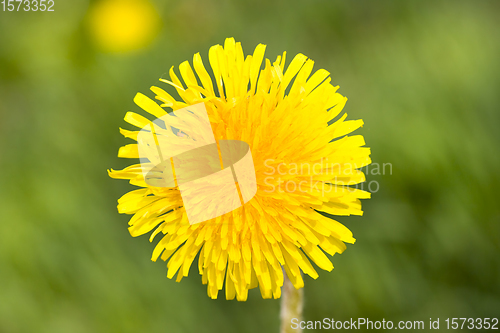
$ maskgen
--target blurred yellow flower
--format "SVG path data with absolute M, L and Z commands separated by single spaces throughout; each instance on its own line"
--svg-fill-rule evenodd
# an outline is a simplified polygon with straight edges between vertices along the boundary
M 167 277 L 172 278 L 177 272 L 177 281 L 188 275 L 191 265 L 198 254 L 198 269 L 204 284 L 208 284 L 208 296 L 215 299 L 225 283 L 226 299 L 247 300 L 248 289 L 259 287 L 263 298 L 280 298 L 285 272 L 296 289 L 303 287 L 302 272 L 314 278 L 319 277 L 310 260 L 320 268 L 329 271 L 334 268 L 326 254 L 342 253 L 346 247 L 344 242 L 352 243 L 356 240 L 345 226 L 319 213 L 323 212 L 335 215 L 362 215 L 360 199 L 369 198 L 371 193 L 345 186 L 365 181 L 364 174 L 357 169 L 370 163 L 370 149 L 365 147 L 363 136 L 349 134 L 364 124 L 361 120 L 346 121 L 346 113 L 339 117 L 347 100 L 337 92 L 338 87 L 330 84 L 329 72 L 320 68 L 311 77 L 314 62 L 301 54 L 296 55 L 285 70 L 286 51 L 273 62 L 264 58 L 265 45 L 259 44 L 251 55 L 244 56 L 242 46 L 232 38 L 227 38 L 224 45 L 211 46 L 208 57 L 216 83 L 206 70 L 199 53 L 194 55 L 192 68 L 187 60 L 179 66 L 183 83 L 171 67 L 169 80 L 160 79 L 174 87 L 183 101 L 178 101 L 163 89 L 152 87 L 157 99 L 164 103 L 160 106 L 141 93 L 135 99 L 136 104 L 157 119 L 167 114 L 163 107 L 175 110 L 199 103 L 205 104 L 212 129 L 216 140 L 242 140 L 250 146 L 255 168 L 257 191 L 253 199 L 231 212 L 208 221 L 190 225 L 178 187 L 154 187 L 146 183 L 139 163 L 120 170 L 109 170 L 111 178 L 125 179 L 142 188 L 128 193 L 118 200 L 119 213 L 134 214 L 129 223 L 129 231 L 133 237 L 152 232 L 150 242 L 159 234 L 164 234 L 153 251 L 152 260 L 169 260 Z M 139 128 L 153 127 L 151 120 L 130 111 L 125 117 L 126 122 Z M 129 144 L 119 149 L 118 157 L 137 159 L 139 155 L 137 144 Z M 125 137 L 137 140 L 138 131 L 119 130 Z
M 103 51 L 117 53 L 122 53 L 140 49 L 149 45 L 159 32 L 160 22 L 160 18 L 153 5 L 147 0 L 103 0 L 98 2 L 90 9 L 89 16 L 89 26 L 91 34 L 95 42 Z

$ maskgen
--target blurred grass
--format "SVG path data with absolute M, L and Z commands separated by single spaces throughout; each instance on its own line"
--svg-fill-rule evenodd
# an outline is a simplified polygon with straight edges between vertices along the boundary
M 248 54 L 259 43 L 268 44 L 267 55 L 272 60 L 285 49 L 290 57 L 300 51 L 316 61 L 316 67 L 331 71 L 332 81 L 349 100 L 345 110 L 351 119 L 363 118 L 365 125 L 360 131 L 373 151 L 373 162 L 393 164 L 393 175 L 367 175 L 380 183 L 380 191 L 364 204 L 364 217 L 338 218 L 353 231 L 358 243 L 333 259 L 336 269 L 331 273 L 321 272 L 319 280 L 306 279 L 306 320 L 365 318 L 373 320 L 427 320 L 431 317 L 499 317 L 500 301 L 500 240 L 499 177 L 499 61 L 500 49 L 498 16 L 500 5 L 497 1 L 264 1 L 242 2 L 202 0 L 155 2 L 164 24 L 161 34 L 149 48 L 131 54 L 106 54 L 97 48 L 87 30 L 86 13 L 95 2 L 80 0 L 64 3 L 56 0 L 55 13 L 0 13 L 0 332 L 277 332 L 279 301 L 262 300 L 257 290 L 251 292 L 248 303 L 227 302 L 221 293 L 218 301 L 210 301 L 195 269 L 181 284 L 165 278 L 166 264 L 149 262 L 153 246 L 145 238 L 131 239 L 126 228 L 128 217 L 116 213 L 116 199 L 132 187 L 107 177 L 106 168 L 122 168 L 130 162 L 116 158 L 117 148 L 127 142 L 118 134 L 118 126 L 126 126 L 122 119 L 126 111 L 138 109 L 131 100 L 137 91 L 146 92 L 170 68 L 200 52 L 206 60 L 209 47 L 233 35 Z

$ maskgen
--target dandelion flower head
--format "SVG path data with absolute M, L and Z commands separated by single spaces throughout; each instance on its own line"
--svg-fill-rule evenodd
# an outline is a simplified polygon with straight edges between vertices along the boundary
M 179 65 L 180 78 L 172 66 L 169 72 L 169 79 L 159 79 L 180 95 L 179 100 L 160 87 L 150 88 L 161 105 L 142 94 L 138 94 L 133 101 L 146 112 L 140 113 L 128 112 L 124 118 L 128 123 L 140 129 L 150 124 L 153 119 L 194 104 L 204 103 L 216 140 L 240 140 L 249 144 L 254 163 L 257 188 L 255 196 L 248 202 L 231 212 L 202 223 L 190 224 L 178 188 L 154 187 L 145 182 L 140 164 L 134 164 L 122 170 L 108 170 L 111 178 L 126 179 L 139 188 L 124 195 L 118 202 L 118 212 L 133 215 L 129 222 L 129 231 L 133 237 L 150 233 L 150 242 L 160 236 L 153 251 L 152 260 L 162 259 L 167 262 L 167 277 L 181 281 L 195 264 L 211 298 L 216 298 L 223 288 L 227 299 L 247 300 L 249 289 L 259 287 L 262 298 L 280 298 L 285 273 L 297 289 L 304 286 L 303 273 L 315 279 L 319 276 L 313 264 L 323 270 L 330 271 L 334 268 L 328 255 L 344 252 L 347 243 L 354 243 L 355 239 L 348 228 L 332 219 L 331 215 L 362 215 L 360 199 L 370 198 L 370 193 L 351 187 L 365 180 L 363 172 L 358 169 L 370 163 L 370 149 L 366 147 L 363 137 L 351 133 L 363 125 L 363 120 L 346 120 L 347 114 L 341 114 L 347 99 L 336 91 L 340 87 L 332 85 L 329 72 L 323 69 L 313 71 L 314 61 L 301 54 L 296 55 L 286 66 L 286 51 L 272 62 L 264 57 L 265 45 L 259 44 L 251 55 L 244 56 L 241 44 L 229 37 L 223 45 L 212 46 L 208 52 L 209 73 L 199 53 L 195 54 L 191 65 L 187 60 Z M 137 142 L 120 147 L 118 157 L 135 159 L 139 157 Z M 137 140 L 138 130 L 119 130 L 127 138 Z

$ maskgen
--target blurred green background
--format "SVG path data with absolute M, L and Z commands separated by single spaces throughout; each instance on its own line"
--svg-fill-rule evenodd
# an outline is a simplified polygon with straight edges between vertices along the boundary
M 133 187 L 124 182 L 108 178 L 106 168 L 123 168 L 132 161 L 116 158 L 118 147 L 129 142 L 118 133 L 118 126 L 129 128 L 122 119 L 127 110 L 138 110 L 132 100 L 137 91 L 147 93 L 170 68 L 200 52 L 207 65 L 208 48 L 230 36 L 241 42 L 247 54 L 260 42 L 268 45 L 266 56 L 272 60 L 285 49 L 290 57 L 300 51 L 316 61 L 315 68 L 324 68 L 332 73 L 332 81 L 349 100 L 345 110 L 351 119 L 363 118 L 365 125 L 358 133 L 364 135 L 375 163 L 393 163 L 392 175 L 367 175 L 369 181 L 378 181 L 381 189 L 364 203 L 365 216 L 338 219 L 352 230 L 358 242 L 333 259 L 335 269 L 330 273 L 321 271 L 318 281 L 305 277 L 305 320 L 320 320 L 326 316 L 340 320 L 362 317 L 374 320 L 425 320 L 452 317 L 500 317 L 500 244 L 499 171 L 500 39 L 500 1 L 326 1 L 232 1 L 198 0 L 153 2 L 159 16 L 158 34 L 149 45 L 130 52 L 112 52 L 99 43 L 88 14 L 100 1 L 55 1 L 54 12 L 0 12 L 0 332 L 278 332 L 279 300 L 262 300 L 258 290 L 251 290 L 248 302 L 226 301 L 222 292 L 216 301 L 210 300 L 195 268 L 180 284 L 166 278 L 166 263 L 149 261 L 153 247 L 144 236 L 134 240 L 127 231 L 128 216 L 117 214 L 116 199 Z

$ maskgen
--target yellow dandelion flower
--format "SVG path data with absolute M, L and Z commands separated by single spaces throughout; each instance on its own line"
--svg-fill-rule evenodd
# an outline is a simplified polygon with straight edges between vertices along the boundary
M 102 0 L 91 7 L 88 18 L 89 28 L 92 36 L 97 45 L 103 50 L 107 52 L 120 53 L 132 51 L 140 49 L 149 45 L 159 32 L 160 18 L 150 1 L 146 0 Z
M 370 193 L 348 186 L 365 181 L 364 173 L 357 169 L 370 164 L 370 149 L 365 147 L 363 136 L 349 134 L 363 125 L 362 119 L 346 121 L 346 114 L 340 115 L 347 99 L 337 92 L 338 86 L 332 86 L 328 71 L 320 69 L 312 74 L 314 61 L 301 54 L 296 55 L 285 69 L 286 51 L 273 62 L 264 58 L 265 45 L 259 44 L 252 54 L 245 57 L 241 45 L 232 38 L 227 38 L 223 46 L 217 45 L 210 48 L 208 57 L 215 81 L 208 72 L 199 53 L 194 55 L 192 66 L 187 60 L 179 66 L 182 82 L 172 67 L 169 72 L 170 80 L 159 79 L 175 88 L 182 101 L 177 100 L 161 88 L 151 87 L 161 105 L 141 94 L 136 95 L 134 102 L 156 119 L 169 113 L 164 108 L 177 110 L 203 102 L 216 140 L 238 140 L 248 143 L 254 163 L 257 191 L 252 199 L 233 211 L 203 223 L 189 224 L 179 187 L 155 187 L 146 182 L 140 164 L 134 164 L 122 170 L 108 170 L 111 178 L 128 179 L 132 185 L 142 187 L 126 194 L 118 200 L 119 213 L 132 214 L 129 230 L 133 237 L 151 233 L 150 242 L 159 234 L 163 235 L 153 251 L 152 260 L 161 259 L 168 262 L 167 278 L 173 278 L 177 273 L 177 282 L 187 276 L 193 262 L 198 254 L 198 269 L 204 284 L 208 284 L 208 296 L 215 299 L 225 283 L 225 294 L 227 299 L 247 300 L 248 289 L 259 287 L 263 298 L 280 298 L 285 273 L 297 290 L 304 285 L 302 272 L 316 279 L 318 274 L 311 261 L 324 270 L 331 271 L 334 267 L 326 254 L 342 253 L 346 248 L 345 243 L 354 243 L 353 235 L 345 226 L 320 212 L 336 215 L 362 215 L 360 199 L 370 198 Z M 152 121 L 136 113 L 130 112 L 124 117 L 127 122 L 139 128 L 145 128 Z M 117 156 L 125 158 L 139 158 L 138 145 L 134 143 L 121 147 Z M 126 137 L 136 140 L 140 131 L 119 130 Z

